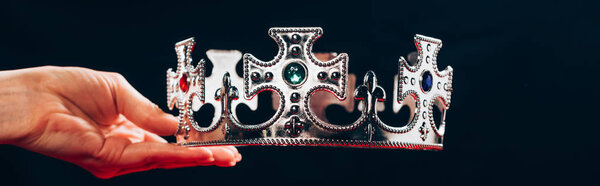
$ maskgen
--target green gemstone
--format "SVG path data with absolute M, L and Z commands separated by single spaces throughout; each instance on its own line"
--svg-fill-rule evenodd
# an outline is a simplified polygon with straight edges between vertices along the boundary
M 287 65 L 284 70 L 284 79 L 289 83 L 293 85 L 297 85 L 301 83 L 302 83 L 306 76 L 306 70 L 303 65 L 302 65 L 298 63 L 291 63 Z

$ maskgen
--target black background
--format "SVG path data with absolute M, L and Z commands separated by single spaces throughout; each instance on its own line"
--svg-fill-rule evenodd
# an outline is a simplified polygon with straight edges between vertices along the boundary
M 588 2 L 562 1 L 478 1 L 466 2 L 444 1 L 372 1 L 350 2 L 294 1 L 249 1 L 117 2 L 7 1 L 0 6 L 0 70 L 6 70 L 44 65 L 77 66 L 121 73 L 143 94 L 166 110 L 165 95 L 165 70 L 177 66 L 173 46 L 175 42 L 194 36 L 197 42 L 194 52 L 194 61 L 204 58 L 206 49 L 237 49 L 268 61 L 276 54 L 277 46 L 267 34 L 269 27 L 294 26 L 321 26 L 325 33 L 316 43 L 314 51 L 348 53 L 350 57 L 349 71 L 361 78 L 369 68 L 375 70 L 382 85 L 390 92 L 399 57 L 415 50 L 413 34 L 422 34 L 442 39 L 444 44 L 438 58 L 438 66 L 443 69 L 450 64 L 454 69 L 452 104 L 446 118 L 447 126 L 443 152 L 339 148 L 275 147 L 239 147 L 245 159 L 234 168 L 199 167 L 170 170 L 158 170 L 122 176 L 107 180 L 98 179 L 75 165 L 10 146 L 0 146 L 0 185 L 140 185 L 145 184 L 178 185 L 342 185 L 376 185 L 380 184 L 413 185 L 454 184 L 459 185 L 520 184 L 597 184 L 598 169 L 597 112 L 598 79 L 596 73 L 599 67 L 598 52 L 599 16 L 596 3 Z

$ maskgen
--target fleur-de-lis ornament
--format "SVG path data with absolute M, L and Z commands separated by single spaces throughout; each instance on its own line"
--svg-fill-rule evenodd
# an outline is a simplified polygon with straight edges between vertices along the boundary
M 363 115 L 367 115 L 367 120 L 372 122 L 367 122 L 368 124 L 365 129 L 368 136 L 368 141 L 372 141 L 372 137 L 374 134 L 374 129 L 371 123 L 376 123 L 381 122 L 377 115 L 376 110 L 378 102 L 383 102 L 386 98 L 385 92 L 383 88 L 377 84 L 377 79 L 375 74 L 373 71 L 369 71 L 364 75 L 363 85 L 358 86 L 356 90 L 354 96 L 356 100 L 360 100 L 364 107 L 363 111 Z

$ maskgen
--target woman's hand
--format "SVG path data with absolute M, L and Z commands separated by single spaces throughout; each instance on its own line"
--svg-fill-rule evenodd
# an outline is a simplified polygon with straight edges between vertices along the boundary
M 176 130 L 179 121 L 173 116 L 166 113 L 138 92 L 119 74 L 74 67 L 38 67 L 26 69 L 9 71 L 0 71 L 0 144 L 11 144 L 76 164 L 84 168 L 99 178 L 108 178 L 124 174 L 158 168 L 173 168 L 204 165 L 232 166 L 241 160 L 241 156 L 233 146 L 186 148 L 167 143 L 160 135 L 172 135 Z

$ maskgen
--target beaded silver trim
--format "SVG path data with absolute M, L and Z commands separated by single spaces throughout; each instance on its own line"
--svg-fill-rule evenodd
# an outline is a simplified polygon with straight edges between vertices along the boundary
M 195 146 L 214 146 L 225 145 L 248 146 L 258 145 L 265 146 L 263 145 L 278 146 L 316 146 L 347 147 L 370 148 L 391 148 L 395 149 L 399 148 L 403 149 L 422 150 L 442 150 L 444 145 L 438 144 L 425 144 L 404 142 L 386 141 L 376 141 L 354 140 L 319 139 L 315 138 L 310 139 L 308 138 L 296 138 L 292 139 L 288 138 L 258 138 L 256 139 L 230 140 L 226 141 L 192 141 L 179 144 L 179 145 L 192 147 Z

